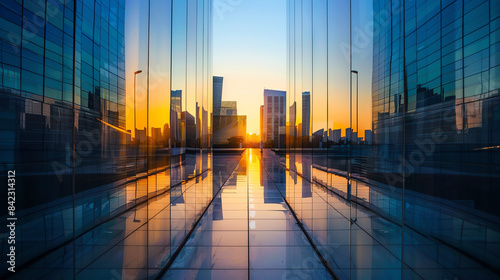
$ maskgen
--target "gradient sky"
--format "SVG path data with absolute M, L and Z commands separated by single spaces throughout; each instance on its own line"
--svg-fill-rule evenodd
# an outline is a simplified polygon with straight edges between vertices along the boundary
M 247 133 L 258 133 L 260 129 L 260 105 L 263 105 L 263 88 L 282 90 L 286 90 L 286 0 L 241 0 L 237 1 L 221 0 L 215 0 L 213 24 L 213 75 L 224 77 L 222 101 L 238 101 L 238 115 L 247 115 Z

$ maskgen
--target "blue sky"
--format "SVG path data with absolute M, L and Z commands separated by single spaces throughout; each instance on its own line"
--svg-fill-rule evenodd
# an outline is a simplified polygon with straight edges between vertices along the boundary
M 247 133 L 259 133 L 260 107 L 263 102 L 263 88 L 286 90 L 286 0 L 214 0 L 213 37 L 213 75 L 224 77 L 223 94 L 223 100 L 230 101 L 234 100 L 238 101 L 238 115 L 247 115 Z

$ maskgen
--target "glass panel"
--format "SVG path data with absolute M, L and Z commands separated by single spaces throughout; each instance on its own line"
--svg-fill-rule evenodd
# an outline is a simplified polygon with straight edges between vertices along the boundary
M 404 85 L 401 80 L 404 61 L 403 26 L 398 24 L 403 20 L 402 1 L 360 1 L 354 0 L 351 7 L 352 25 L 351 33 L 352 39 L 351 103 L 351 176 L 350 180 L 352 201 L 350 214 L 352 223 L 350 229 L 351 255 L 354 260 L 352 273 L 361 278 L 371 275 L 384 275 L 397 278 L 402 276 L 401 250 L 402 236 L 401 223 L 403 184 L 403 180 L 398 159 L 402 157 L 403 131 L 401 124 L 405 101 Z M 417 18 L 417 22 L 428 17 L 433 11 L 427 11 Z M 365 208 L 376 210 L 374 214 Z M 380 234 L 385 231 L 389 234 Z
M 350 224 L 349 220 L 348 205 L 343 199 L 347 199 L 350 190 L 348 183 L 348 175 L 350 159 L 349 155 L 348 134 L 350 123 L 350 64 L 351 60 L 350 45 L 350 33 L 349 29 L 351 17 L 349 1 L 338 0 L 327 2 L 328 19 L 327 23 L 328 39 L 327 43 L 328 49 L 328 67 L 327 71 L 328 87 L 328 150 L 326 167 L 328 171 L 326 180 L 328 188 L 332 194 L 325 197 L 328 204 L 327 221 L 327 242 L 325 247 L 321 248 L 325 258 L 338 276 L 347 278 L 351 277 L 350 262 L 341 261 L 342 258 L 351 258 L 349 247 L 350 243 L 348 228 Z M 342 25 L 347 28 L 337 28 Z
M 174 253 L 187 233 L 186 222 L 185 224 L 186 215 L 185 198 L 182 192 L 183 187 L 179 186 L 183 181 L 185 177 L 185 172 L 183 164 L 185 164 L 186 154 L 185 150 L 186 146 L 186 81 L 186 64 L 187 52 L 186 48 L 187 38 L 187 0 L 174 1 L 172 7 L 172 62 L 171 85 L 171 137 L 172 141 L 171 146 L 171 203 L 173 204 L 171 218 L 173 232 L 171 236 L 171 249 Z
M 163 194 L 170 189 L 170 152 L 169 148 L 171 131 L 170 114 L 170 90 L 171 42 L 171 1 L 153 0 L 150 2 L 149 51 L 149 80 L 148 140 L 148 169 L 149 173 L 148 180 L 148 195 L 150 199 L 161 194 L 161 200 L 168 205 L 158 207 L 148 206 L 148 216 L 149 224 L 147 237 L 148 245 L 148 268 L 152 270 L 162 268 L 161 260 L 170 259 L 172 252 L 170 247 L 171 225 L 170 212 L 171 208 L 168 204 L 169 196 Z

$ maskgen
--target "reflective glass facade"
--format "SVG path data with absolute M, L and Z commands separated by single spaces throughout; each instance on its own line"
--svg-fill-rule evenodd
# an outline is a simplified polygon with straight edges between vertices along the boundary
M 500 10 L 497 1 L 362 1 L 288 0 L 288 85 L 287 106 L 291 112 L 287 117 L 287 151 L 277 159 L 290 170 L 286 182 L 292 189 L 301 187 L 302 191 L 287 193 L 287 200 L 315 241 L 329 265 L 340 278 L 439 279 L 498 278 L 500 264 L 497 253 L 500 228 L 500 209 L 497 205 L 500 158 L 500 99 L 496 73 L 497 59 L 497 32 Z M 325 206 L 317 206 L 318 200 L 327 202 Z
M 3 179 L 9 169 L 16 172 L 16 273 L 12 278 L 25 279 L 88 279 L 92 277 L 107 279 L 153 277 L 163 268 L 186 235 L 195 219 L 211 200 L 213 195 L 210 152 L 212 103 L 211 44 L 211 1 L 197 0 L 172 1 L 168 0 L 130 1 L 121 0 L 31 1 L 6 0 L 0 3 L 0 132 L 1 138 L 0 169 Z M 2 207 L 1 278 L 8 275 L 6 256 L 9 251 L 6 225 L 7 207 Z M 0 197 L 7 202 L 6 191 Z M 116 256 L 108 260 L 106 254 Z
M 19 279 L 496 279 L 500 278 L 500 209 L 498 205 L 500 164 L 500 3 L 495 0 L 368 0 L 286 0 L 287 38 L 287 91 L 264 89 L 260 114 L 261 149 L 246 149 L 247 116 L 238 115 L 236 101 L 223 100 L 223 77 L 212 76 L 212 16 L 252 2 L 198 0 L 46 0 L 4 0 L 0 2 L 0 175 L 10 187 L 10 171 L 15 171 L 15 203 L 0 206 L 0 279 Z M 7 226 L 15 221 L 15 249 L 11 247 L 12 230 Z M 12 196 L 6 187 L 0 198 L 5 203 Z M 16 274 L 8 271 L 14 250 Z

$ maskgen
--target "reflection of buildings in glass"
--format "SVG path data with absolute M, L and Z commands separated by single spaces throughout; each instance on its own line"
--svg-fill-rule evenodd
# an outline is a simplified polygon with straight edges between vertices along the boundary
M 209 147 L 209 138 L 210 136 L 208 135 L 209 129 L 209 122 L 212 123 L 212 122 L 208 117 L 208 111 L 203 105 L 201 108 L 201 113 L 202 117 L 201 121 L 202 127 L 201 132 L 203 133 L 199 136 L 202 139 L 200 143 L 201 147 L 205 149 Z M 208 158 L 204 157 L 204 161 Z
M 156 128 L 152 127 L 151 130 L 151 144 L 154 145 L 161 145 L 163 141 L 162 132 L 161 133 L 161 128 Z
M 96 225 L 104 225 L 131 208 L 169 187 L 170 179 L 155 174 L 171 159 L 157 153 L 159 145 L 170 143 L 170 130 L 178 142 L 182 131 L 182 120 L 186 118 L 186 126 L 192 128 L 194 117 L 186 113 L 182 115 L 182 102 L 193 106 L 195 99 L 181 100 L 181 91 L 172 91 L 172 107 L 169 108 L 169 80 L 161 70 L 172 69 L 172 52 L 171 31 L 179 29 L 171 16 L 184 17 L 183 25 L 200 17 L 209 19 L 209 4 L 193 13 L 172 12 L 170 4 L 162 6 L 167 1 L 81 1 L 1 1 L 0 33 L 22 39 L 18 44 L 0 35 L 0 123 L 9 127 L 2 129 L 2 151 L 0 155 L 3 173 L 8 164 L 22 174 L 15 181 L 24 188 L 16 189 L 21 218 L 15 232 L 24 238 L 15 246 L 23 254 L 16 264 L 23 266 L 28 262 L 38 261 L 40 256 L 67 250 L 64 244 L 76 236 L 85 234 Z M 199 91 L 193 95 L 207 104 L 200 111 L 204 136 L 208 134 L 208 118 L 212 96 Z M 203 22 L 199 20 L 197 25 L 183 33 L 196 35 L 199 43 L 210 34 L 210 21 Z M 205 67 L 198 78 L 205 81 L 212 79 L 209 53 L 197 58 L 197 67 Z M 131 259 L 147 260 L 148 256 L 130 254 L 133 248 L 116 248 L 115 252 L 124 258 L 124 266 Z M 87 259 L 95 258 L 95 247 L 68 253 L 69 258 L 79 255 Z M 55 277 L 49 273 L 63 271 L 56 265 L 42 272 L 49 279 L 69 278 L 65 271 Z M 127 230 L 148 219 L 141 218 L 131 224 L 122 223 Z M 170 24 L 159 30 L 158 14 Z M 154 174 L 157 179 L 142 178 L 133 182 L 144 174 Z M 152 90 L 157 82 L 168 92 Z M 171 128 L 167 117 L 171 111 L 173 120 Z M 37 273 L 29 267 L 24 270 L 29 274 Z M 187 48 L 187 56 L 194 57 L 193 51 Z M 149 111 L 154 103 L 157 111 Z M 188 129 L 185 134 L 189 137 L 192 130 Z M 204 163 L 202 172 L 210 165 Z M 102 272 L 101 278 L 105 278 L 106 272 Z M 186 173 L 192 173 L 188 166 Z
M 238 115 L 237 112 L 237 101 L 222 101 L 221 104 L 220 111 L 220 115 L 225 116 L 234 115 Z
M 323 147 L 323 143 L 325 132 L 323 128 L 316 131 L 312 134 L 313 142 L 314 147 L 317 147 L 322 148 Z
M 171 128 L 171 134 L 172 138 L 171 140 L 172 144 L 176 143 L 180 141 L 181 141 L 181 123 L 182 117 L 181 119 L 182 109 L 182 90 L 172 90 L 171 93 L 171 122 L 170 120 Z
M 416 98 L 416 108 L 422 108 L 437 104 L 441 102 L 442 100 L 442 96 L 440 91 L 439 93 L 439 89 L 435 89 L 433 90 L 419 84 L 418 83 L 416 90 L 417 93 Z
M 264 123 L 265 141 L 268 142 L 270 141 L 274 147 L 283 147 L 284 149 L 286 126 L 286 92 L 284 91 L 265 89 L 264 92 Z
M 170 148 L 171 140 L 170 141 L 170 136 L 171 132 L 170 131 L 170 127 L 168 123 L 163 126 L 163 142 L 166 147 Z
M 34 179 L 33 183 L 26 184 L 37 190 L 43 190 L 42 183 L 52 186 L 60 185 L 59 180 L 51 167 L 39 169 L 38 165 L 41 167 L 56 163 L 70 170 L 67 157 L 72 154 L 71 150 L 76 146 L 76 153 L 81 153 L 81 168 L 76 170 L 75 175 L 79 177 L 94 174 L 100 175 L 95 177 L 88 177 L 84 185 L 81 180 L 77 180 L 77 190 L 81 191 L 126 176 L 123 169 L 111 168 L 100 170 L 101 166 L 113 166 L 113 158 L 124 155 L 123 147 L 129 136 L 125 130 L 125 94 L 124 53 L 115 50 L 124 48 L 123 19 L 112 26 L 105 22 L 106 12 L 93 14 L 94 3 L 89 14 L 98 21 L 103 23 L 95 27 L 91 33 L 87 30 L 67 28 L 66 21 L 76 25 L 81 24 L 82 9 L 88 9 L 86 1 L 81 8 L 75 11 L 72 3 L 67 7 L 59 3 L 50 6 L 51 12 L 58 15 L 51 17 L 51 24 L 47 24 L 37 16 L 51 13 L 45 7 L 45 2 L 41 7 L 37 4 L 5 4 L 2 8 L 7 14 L 0 15 L 0 19 L 4 20 L 0 31 L 14 38 L 25 38 L 16 45 L 5 37 L 1 38 L 0 78 L 2 111 L 1 123 L 10 124 L 11 133 L 6 134 L 2 139 L 6 141 L 2 149 L 3 163 L 20 164 L 30 170 L 29 174 L 37 174 L 26 178 Z M 32 197 L 26 208 L 42 202 L 42 196 L 37 196 L 27 188 Z M 124 7 L 117 2 L 112 0 L 116 14 L 123 14 Z M 114 33 L 113 37 L 104 39 L 97 34 L 105 31 Z M 13 19 L 17 18 L 22 19 L 23 10 L 33 16 L 18 22 Z M 92 145 L 85 145 L 85 152 L 80 148 L 84 145 L 74 145 L 85 141 Z M 73 39 L 80 47 L 73 53 Z M 54 197 L 60 195 L 53 191 Z M 76 16 L 78 23 L 73 23 Z M 93 168 L 82 168 L 88 165 Z M 40 26 L 40 20 L 44 23 Z
M 213 199 L 212 205 L 213 215 L 212 219 L 213 221 L 222 220 L 224 219 L 223 214 L 222 202 L 222 198 L 220 194 Z
M 213 79 L 213 116 L 217 116 L 221 115 L 222 97 L 223 85 L 223 77 L 214 76 Z
M 73 234 L 75 224 L 84 229 L 107 212 L 107 201 L 96 198 L 92 203 L 93 208 L 71 199 L 91 189 L 115 182 L 127 177 L 127 169 L 124 164 L 116 164 L 126 162 L 126 144 L 133 141 L 125 124 L 125 53 L 117 50 L 124 50 L 124 2 L 115 0 L 106 1 L 106 7 L 113 6 L 114 25 L 109 23 L 110 8 L 94 12 L 94 7 L 104 5 L 101 0 L 91 1 L 78 1 L 78 8 L 70 1 L 11 2 L 2 0 L 0 18 L 0 96 L 1 112 L 0 116 L 2 144 L 0 158 L 2 174 L 7 174 L 6 167 L 15 168 L 17 172 L 16 183 L 23 188 L 16 188 L 18 214 L 23 216 L 17 223 L 16 234 L 25 238 L 15 243 L 18 251 L 24 256 L 15 260 L 19 267 L 37 256 L 68 240 Z M 84 15 L 99 23 L 89 27 Z M 6 215 L 6 207 L 0 211 L 0 216 Z M 105 37 L 99 34 L 114 34 Z
M 206 147 L 206 137 L 202 137 L 207 135 L 208 125 L 207 120 L 208 116 L 208 112 L 206 111 L 204 107 L 200 107 L 198 102 L 196 102 L 196 124 L 201 124 L 196 129 L 196 143 L 197 147 Z
M 136 129 L 135 131 L 136 139 L 135 137 L 136 144 L 146 144 L 146 139 L 147 141 L 146 135 L 147 129 L 145 128 L 143 129 Z
M 489 33 L 493 24 L 490 9 L 490 1 L 476 2 L 472 5 L 456 1 L 442 6 L 427 2 L 415 7 L 415 3 L 405 5 L 405 22 L 395 17 L 392 24 L 386 25 L 380 22 L 374 25 L 374 50 L 388 50 L 374 52 L 373 77 L 373 133 L 365 133 L 365 143 L 373 142 L 379 161 L 385 165 L 384 176 L 395 174 L 396 178 L 400 178 L 401 161 L 395 160 L 394 156 L 405 159 L 405 176 L 392 185 L 405 188 L 406 196 L 415 192 L 419 198 L 414 200 L 415 205 L 431 205 L 439 200 L 439 212 L 447 212 L 446 218 L 437 215 L 430 220 L 423 214 L 416 211 L 406 218 L 406 223 L 425 233 L 439 238 L 497 268 L 499 263 L 483 257 L 489 254 L 486 250 L 471 250 L 469 246 L 455 241 L 465 238 L 460 232 L 453 238 L 441 224 L 445 219 L 454 219 L 463 223 L 484 223 L 477 220 L 477 216 L 500 215 L 500 211 L 491 193 L 499 181 L 491 178 L 499 173 L 493 171 L 498 165 L 498 154 L 476 148 L 499 145 L 500 137 L 495 131 L 495 117 L 482 113 L 486 102 L 498 102 L 498 86 L 491 82 L 500 75 L 493 69 L 500 64 L 498 48 L 493 48 Z M 381 6 L 376 6 L 374 18 L 382 17 L 388 11 Z M 473 238 L 486 248 L 490 242 L 477 234 Z M 389 33 L 396 35 L 387 40 Z M 398 50 L 404 45 L 404 53 Z M 403 31 L 394 34 L 395 29 Z
M 261 166 L 261 169 L 268 168 L 268 173 L 270 170 L 271 177 L 266 174 L 266 171 L 263 172 L 264 178 L 260 181 L 262 182 L 263 196 L 263 203 L 282 203 L 282 198 L 276 195 L 276 184 L 285 184 L 286 180 L 285 169 L 280 166 L 281 165 L 275 164 L 271 164 L 273 165 L 267 167 Z M 288 191 L 284 187 L 282 195 L 286 197 L 286 192 Z
M 310 117 L 311 113 L 310 102 L 310 92 L 303 92 L 302 95 L 302 136 L 306 136 L 310 135 Z
M 126 142 L 125 140 L 127 146 L 131 145 L 132 143 L 131 130 L 127 130 L 126 138 Z
M 358 132 L 354 132 L 351 128 L 346 128 L 346 140 L 347 142 L 351 141 L 352 144 L 359 144 L 362 139 L 358 137 Z

